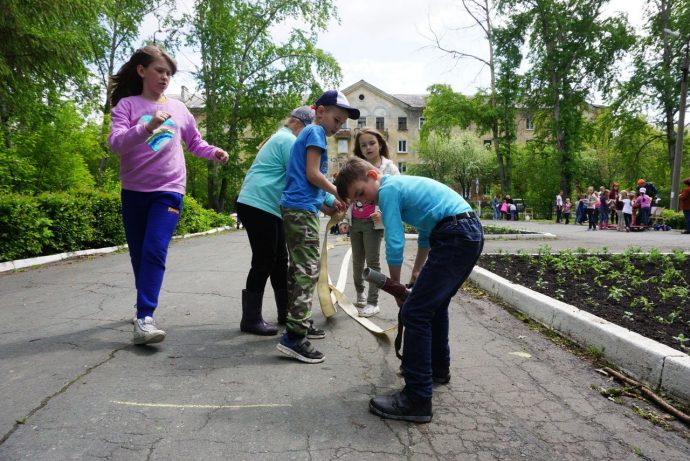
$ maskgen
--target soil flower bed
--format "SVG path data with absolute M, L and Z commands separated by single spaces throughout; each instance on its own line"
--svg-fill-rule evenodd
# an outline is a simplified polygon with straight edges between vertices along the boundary
M 690 256 L 681 252 L 662 254 L 654 249 L 645 254 L 634 248 L 620 254 L 612 254 L 605 251 L 591 254 L 582 249 L 552 253 L 548 246 L 543 246 L 536 255 L 520 252 L 516 254 L 485 254 L 481 256 L 478 265 L 511 281 L 562 301 L 683 352 L 690 354 Z

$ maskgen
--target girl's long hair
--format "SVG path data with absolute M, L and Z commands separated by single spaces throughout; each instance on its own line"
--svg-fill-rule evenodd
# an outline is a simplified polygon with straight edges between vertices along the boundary
M 143 83 L 142 79 L 137 72 L 137 66 L 140 65 L 146 67 L 159 58 L 164 58 L 168 63 L 171 68 L 173 76 L 176 72 L 177 68 L 175 60 L 165 51 L 157 46 L 153 45 L 147 45 L 137 50 L 131 57 L 128 62 L 121 67 L 116 74 L 110 77 L 110 83 L 111 93 L 110 97 L 111 107 L 115 107 L 120 100 L 125 97 L 142 94 L 143 88 Z
M 366 127 L 362 127 L 358 132 L 355 137 L 354 144 L 354 149 L 353 151 L 354 155 L 365 160 L 367 159 L 362 152 L 359 144 L 359 140 L 360 136 L 364 134 L 368 134 L 372 135 L 376 137 L 380 148 L 380 152 L 379 153 L 381 157 L 389 158 L 388 146 L 382 134 L 377 130 L 372 128 Z

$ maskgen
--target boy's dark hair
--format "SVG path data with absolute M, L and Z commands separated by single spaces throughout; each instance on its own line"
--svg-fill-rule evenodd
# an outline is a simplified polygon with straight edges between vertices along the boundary
M 362 152 L 359 143 L 359 139 L 361 135 L 365 134 L 369 134 L 375 136 L 380 148 L 379 152 L 380 156 L 384 157 L 389 158 L 388 150 L 388 146 L 382 134 L 377 130 L 367 127 L 362 127 L 357 133 L 354 140 L 354 155 L 358 157 L 366 160 L 366 158 Z
M 125 97 L 141 94 L 143 90 L 143 82 L 137 71 L 137 66 L 140 65 L 147 67 L 155 60 L 159 58 L 165 59 L 171 68 L 173 76 L 176 72 L 177 68 L 174 58 L 161 48 L 154 45 L 147 45 L 137 50 L 131 57 L 128 62 L 121 67 L 116 74 L 110 77 L 110 86 L 112 91 L 110 97 L 111 107 L 115 107 L 120 100 Z
M 345 164 L 338 173 L 334 183 L 339 197 L 344 200 L 348 200 L 348 189 L 350 185 L 359 180 L 363 181 L 367 181 L 367 172 L 376 169 L 372 164 L 358 157 L 351 157 Z

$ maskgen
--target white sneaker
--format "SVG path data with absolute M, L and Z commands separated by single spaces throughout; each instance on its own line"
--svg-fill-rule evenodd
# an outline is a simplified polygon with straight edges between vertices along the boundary
M 363 308 L 358 308 L 358 315 L 361 317 L 370 317 L 380 312 L 380 309 L 378 305 L 368 304 Z
M 366 305 L 367 301 L 367 296 L 363 293 L 365 292 L 358 292 L 356 296 L 356 299 L 355 306 L 363 307 Z
M 138 319 L 134 322 L 133 337 L 133 344 L 149 344 L 161 342 L 165 339 L 166 333 L 157 327 L 152 317 L 148 316 L 143 319 Z

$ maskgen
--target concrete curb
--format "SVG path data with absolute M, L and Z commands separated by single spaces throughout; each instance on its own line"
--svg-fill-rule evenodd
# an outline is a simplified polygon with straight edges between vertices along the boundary
M 96 249 L 92 249 L 69 252 L 54 255 L 44 256 L 4 262 L 0 263 L 0 273 L 30 267 L 37 266 L 77 257 L 102 254 L 106 254 L 128 248 L 126 244 L 124 245 Z M 174 236 L 173 239 L 181 239 L 212 234 L 231 229 L 230 225 L 224 227 L 212 229 L 208 231 L 180 236 Z
M 629 375 L 653 388 L 660 388 L 675 397 L 686 402 L 690 402 L 690 356 L 679 351 L 600 318 L 575 307 L 514 283 L 476 265 L 469 278 L 483 289 L 548 327 L 563 334 L 584 347 L 592 346 L 603 351 L 603 356 Z

